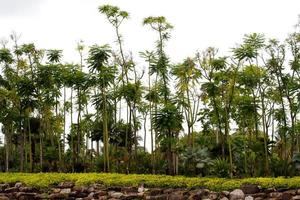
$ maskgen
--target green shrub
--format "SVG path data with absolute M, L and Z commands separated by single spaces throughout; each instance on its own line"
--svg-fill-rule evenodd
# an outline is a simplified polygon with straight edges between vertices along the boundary
M 71 181 L 78 185 L 88 185 L 92 183 L 100 183 L 109 186 L 137 186 L 143 182 L 146 187 L 161 187 L 184 188 L 206 188 L 217 191 L 237 189 L 243 184 L 258 184 L 264 188 L 276 187 L 277 188 L 300 188 L 300 177 L 288 178 L 278 177 L 280 178 L 254 178 L 236 179 L 214 178 L 202 178 L 178 176 L 156 175 L 133 174 L 129 175 L 112 173 L 35 173 L 31 174 L 27 173 L 0 173 L 0 183 L 15 182 L 19 181 L 31 186 L 39 188 L 45 188 L 52 185 L 56 185 L 61 182 L 66 181 Z
M 230 167 L 230 165 L 226 159 L 220 158 L 218 158 L 213 161 L 212 170 L 214 175 L 215 174 L 216 176 L 224 178 L 229 177 Z

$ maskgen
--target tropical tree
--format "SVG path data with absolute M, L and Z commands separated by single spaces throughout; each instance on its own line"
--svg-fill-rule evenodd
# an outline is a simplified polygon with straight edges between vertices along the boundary
M 90 68 L 91 72 L 95 73 L 92 78 L 99 88 L 100 98 L 102 102 L 101 111 L 102 120 L 103 124 L 103 134 L 104 152 L 103 150 L 104 158 L 104 171 L 110 171 L 109 158 L 109 144 L 108 121 L 109 117 L 108 114 L 107 91 L 114 79 L 116 70 L 115 67 L 108 65 L 108 61 L 111 51 L 108 45 L 101 46 L 95 45 L 90 47 L 88 60 L 88 67 Z M 99 101 L 94 101 L 98 106 L 99 110 Z M 96 98 L 97 100 L 97 95 Z
M 177 165 L 176 160 L 176 153 L 177 155 L 176 149 L 176 145 L 178 137 L 178 135 L 182 128 L 182 122 L 183 118 L 177 107 L 172 103 L 171 102 L 166 104 L 153 116 L 153 120 L 154 126 L 157 130 L 158 135 L 158 139 L 162 146 L 162 148 L 165 152 L 166 154 L 167 164 L 168 162 L 166 171 L 168 175 L 173 175 L 177 174 L 178 170 L 176 169 Z

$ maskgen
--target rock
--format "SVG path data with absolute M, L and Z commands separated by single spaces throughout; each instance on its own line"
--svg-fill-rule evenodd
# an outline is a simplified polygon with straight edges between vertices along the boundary
M 218 193 L 214 192 L 210 192 L 209 196 L 208 194 L 209 199 L 214 200 L 218 199 Z
M 166 194 L 170 194 L 174 192 L 175 190 L 173 188 L 170 188 L 163 190 L 163 193 Z
M 130 193 L 134 193 L 138 192 L 138 188 L 136 187 L 123 187 L 121 190 L 121 192 L 126 193 L 124 194 Z
M 103 191 L 102 190 L 95 192 L 95 194 L 94 195 L 99 197 L 100 196 L 106 196 L 108 194 L 107 191 Z
M 4 190 L 5 193 L 12 193 L 20 191 L 19 190 L 19 189 L 15 187 L 11 187 Z
M 163 193 L 163 190 L 159 188 L 155 188 L 150 190 L 149 191 L 150 196 L 154 196 L 159 195 Z
M 121 192 L 122 188 L 120 187 L 115 186 L 113 187 L 108 187 L 107 190 L 110 191 Z
M 18 192 L 20 193 L 16 195 L 19 200 L 30 200 L 35 199 L 35 198 L 37 194 L 36 193 L 32 193 Z
M 265 198 L 258 197 L 256 198 L 254 199 L 256 200 L 264 200 Z
M 269 193 L 276 192 L 276 189 L 274 188 L 268 188 L 264 190 L 265 193 Z
M 269 192 L 269 197 L 274 198 L 281 198 L 282 194 L 283 193 L 277 192 L 271 192 L 270 194 Z
M 89 193 L 72 191 L 73 192 L 69 193 L 69 197 L 84 198 L 88 197 Z M 94 194 L 92 193 L 90 193 L 90 194 Z
M 6 196 L 2 196 L 1 194 L 0 199 L 1 200 L 8 200 L 10 199 Z
M 48 198 L 51 199 L 64 199 L 68 198 L 68 194 L 62 193 L 53 193 L 55 194 L 50 194 Z
M 60 193 L 61 189 L 59 188 L 53 188 L 52 191 L 54 193 Z
M 199 195 L 195 194 L 191 194 L 188 198 L 188 200 L 192 200 L 201 199 L 201 197 Z
M 296 196 L 297 191 L 295 190 L 288 190 L 283 193 L 288 193 L 294 196 L 295 194 Z
M 24 183 L 18 182 L 14 184 L 16 185 L 13 187 L 19 188 L 25 185 L 22 184 Z
M 228 198 L 227 197 L 223 197 L 219 200 L 228 200 Z
M 190 197 L 189 195 L 188 200 L 196 200 L 201 199 L 205 192 L 202 191 L 204 190 L 199 189 L 201 190 L 196 190 L 190 191 Z
M 47 194 L 43 193 L 41 194 L 36 194 L 35 199 L 49 199 Z
M 86 196 L 88 197 L 92 197 L 93 198 L 95 194 L 94 192 L 90 193 Z
M 89 186 L 94 187 L 95 190 L 105 190 L 106 188 L 103 184 L 95 183 Z
M 285 192 L 284 192 L 281 197 L 282 200 L 288 200 L 292 199 L 293 195 L 291 193 Z
M 120 199 L 124 194 L 120 192 L 112 192 L 108 195 L 113 198 Z
M 30 187 L 20 187 L 19 190 L 21 192 L 30 192 L 28 193 L 34 192 L 38 192 L 38 190 L 34 188 Z
M 138 187 L 138 193 L 141 193 L 145 191 L 145 189 L 143 185 L 142 185 Z
M 285 192 L 289 190 L 289 188 L 277 188 L 277 192 L 281 192 L 281 193 Z
M 88 187 L 87 190 L 88 193 L 95 192 L 96 191 L 95 187 L 91 186 L 92 187 Z
M 266 193 L 262 192 L 258 193 L 252 194 L 250 195 L 255 198 L 255 199 L 260 198 L 264 199 L 267 198 L 268 195 Z
M 123 200 L 130 200 L 134 199 L 135 200 L 139 199 L 143 199 L 143 197 L 138 195 L 137 193 L 129 193 L 124 195 L 120 198 Z
M 5 192 L 3 191 L 9 187 L 9 186 L 10 185 L 6 183 L 4 184 L 0 184 L 0 192 Z
M 140 197 L 144 197 L 145 195 L 145 193 L 143 191 L 142 193 L 138 193 L 136 194 Z
M 168 200 L 168 195 L 166 194 L 160 194 L 162 195 L 151 196 L 147 196 L 146 195 L 145 200 Z
M 245 184 L 241 186 L 241 190 L 245 193 L 243 194 L 252 194 L 260 192 L 260 187 L 258 185 L 252 184 Z
M 1 194 L 0 195 L 1 196 L 5 196 L 9 198 L 10 199 L 15 199 L 15 195 L 14 194 L 16 193 L 4 193 L 6 194 L 3 193 Z
M 228 191 L 223 191 L 222 190 L 221 195 L 228 197 L 229 197 L 230 192 Z
M 231 193 L 230 191 L 229 197 L 230 195 L 230 200 L 237 200 L 244 199 L 245 196 L 242 190 L 240 189 L 237 189 L 233 190 Z
M 181 194 L 177 193 L 173 193 L 175 194 L 170 194 L 168 198 L 168 200 L 184 200 L 185 198 L 185 196 Z
M 58 183 L 60 184 L 56 187 L 61 188 L 73 188 L 75 184 L 73 182 L 67 181 L 69 182 L 64 182 Z
M 209 195 L 210 191 L 211 190 L 206 189 L 202 189 L 203 196 L 204 195 Z
M 87 193 L 88 191 L 88 187 L 82 186 L 75 186 L 71 189 L 74 191 L 80 192 L 84 192 Z M 92 190 L 91 192 L 93 192 Z
M 245 200 L 253 200 L 255 199 L 251 196 L 247 196 L 246 195 Z
M 18 198 L 23 195 L 27 193 L 24 192 L 18 192 L 14 195 Z
M 60 193 L 63 194 L 67 194 L 71 193 L 71 188 L 63 188 L 65 189 L 61 189 Z
M 97 198 L 99 199 L 97 200 L 107 200 L 107 196 L 101 196 Z
M 82 198 L 77 198 L 74 200 L 94 200 L 94 198 L 92 197 L 86 197 Z

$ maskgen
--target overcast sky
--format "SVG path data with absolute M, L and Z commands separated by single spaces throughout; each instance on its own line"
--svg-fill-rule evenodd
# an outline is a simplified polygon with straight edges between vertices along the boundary
M 98 11 L 98 6 L 109 3 L 129 12 L 131 16 L 121 27 L 121 32 L 124 37 L 126 51 L 132 51 L 135 56 L 140 51 L 153 48 L 156 35 L 146 27 L 141 26 L 143 18 L 152 15 L 164 15 L 175 28 L 172 32 L 172 37 L 168 44 L 168 53 L 174 62 L 178 62 L 188 56 L 193 56 L 196 50 L 203 50 L 210 46 L 218 47 L 221 52 L 225 52 L 241 40 L 244 34 L 254 32 L 264 33 L 268 37 L 284 39 L 288 32 L 293 31 L 293 25 L 297 22 L 298 14 L 300 14 L 300 0 L 294 0 L 171 0 L 51 0 L 0 0 L 0 37 L 7 37 L 13 30 L 22 34 L 22 42 L 34 42 L 40 48 L 55 48 L 64 50 L 64 60 L 75 62 L 78 57 L 75 51 L 76 42 L 82 39 L 88 45 L 109 43 L 114 45 L 115 36 L 112 28 Z

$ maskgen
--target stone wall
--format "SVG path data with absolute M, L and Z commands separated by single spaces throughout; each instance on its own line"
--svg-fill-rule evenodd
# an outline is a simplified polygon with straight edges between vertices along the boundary
M 21 200 L 48 199 L 57 199 L 80 200 L 109 200 L 119 200 L 117 199 L 126 200 L 193 200 L 199 200 L 203 199 L 210 200 L 215 200 L 219 199 L 224 200 L 239 200 L 243 199 L 248 200 L 259 200 L 266 199 L 279 200 L 300 199 L 300 189 L 274 189 L 276 188 L 263 189 L 256 185 L 245 185 L 238 189 L 231 191 L 214 192 L 207 189 L 163 188 L 144 188 L 143 186 L 137 187 L 106 187 L 100 184 L 92 184 L 89 186 L 76 186 L 71 182 L 64 182 L 54 186 L 52 186 L 47 189 L 38 189 L 27 186 L 21 183 L 14 183 L 0 184 L 0 200 L 16 199 Z

